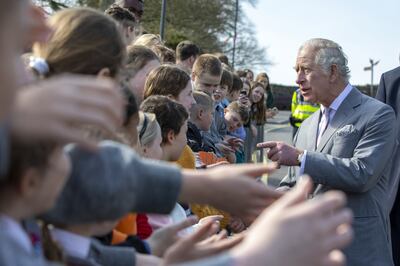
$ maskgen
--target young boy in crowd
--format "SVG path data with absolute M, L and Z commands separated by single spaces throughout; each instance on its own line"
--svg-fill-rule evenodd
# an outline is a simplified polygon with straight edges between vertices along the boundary
M 231 73 L 232 75 L 232 85 L 230 89 L 231 90 L 228 90 L 227 94 L 223 103 L 225 106 L 225 107 L 229 105 L 230 102 L 236 101 L 239 99 L 240 91 L 241 91 L 243 87 L 243 83 L 239 76 L 235 73 Z
M 197 58 L 193 66 L 191 79 L 192 77 L 193 85 L 195 90 L 204 92 L 211 97 L 216 89 L 220 85 L 222 73 L 222 67 L 221 63 L 217 57 L 213 55 L 209 54 L 203 54 Z
M 213 102 L 212 98 L 203 92 L 195 91 L 193 94 L 196 104 L 193 105 L 190 111 L 190 118 L 188 124 L 188 129 L 187 136 L 188 144 L 193 151 L 193 152 L 197 152 L 202 151 L 215 153 L 214 147 L 208 146 L 203 142 L 203 138 L 200 131 L 208 131 L 211 126 L 213 118 Z
M 241 127 L 248 121 L 250 116 L 249 111 L 245 106 L 241 105 L 238 101 L 233 101 L 235 102 L 230 103 L 226 109 L 224 116 L 224 121 L 226 125 L 227 130 L 227 134 L 234 132 Z
M 164 96 L 149 96 L 141 105 L 141 109 L 143 112 L 154 113 L 161 128 L 162 138 L 163 160 L 172 162 L 178 160 L 187 142 L 186 135 L 189 115 L 185 107 L 181 104 Z
M 249 111 L 247 107 L 242 105 L 237 101 L 234 101 L 228 105 L 228 106 L 225 110 L 224 118 L 224 122 L 226 130 L 221 132 L 224 136 L 224 141 L 228 143 L 234 149 L 235 159 L 235 163 L 243 163 L 242 156 L 243 144 L 243 140 L 235 135 L 236 132 L 246 124 L 249 119 Z
M 220 136 L 223 138 L 226 132 L 226 126 L 223 119 L 224 115 L 224 109 L 225 107 L 222 102 L 225 98 L 228 92 L 231 88 L 233 83 L 232 75 L 225 65 L 224 65 L 223 69 L 220 84 L 214 92 L 213 97 L 215 109 L 214 114 L 214 123 L 211 127 L 211 134 Z

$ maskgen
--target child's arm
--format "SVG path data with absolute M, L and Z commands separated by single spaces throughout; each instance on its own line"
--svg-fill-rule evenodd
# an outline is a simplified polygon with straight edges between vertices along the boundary
M 208 204 L 229 212 L 249 221 L 253 220 L 263 209 L 283 194 L 253 180 L 248 177 L 256 177 L 273 170 L 276 166 L 252 165 L 230 166 L 222 166 L 207 170 L 182 170 L 172 165 L 158 161 L 146 160 L 138 157 L 132 149 L 127 146 L 110 141 L 103 141 L 97 153 L 89 152 L 72 145 L 67 149 L 72 160 L 73 170 L 61 196 L 63 199 L 57 202 L 66 206 L 56 206 L 58 210 L 68 209 L 67 215 L 63 216 L 58 213 L 49 212 L 46 216 L 46 220 L 53 223 L 62 223 L 66 221 L 78 223 L 117 219 L 129 212 L 146 212 L 166 214 L 170 212 L 178 201 L 191 203 Z M 83 208 L 81 203 L 84 199 L 87 207 Z

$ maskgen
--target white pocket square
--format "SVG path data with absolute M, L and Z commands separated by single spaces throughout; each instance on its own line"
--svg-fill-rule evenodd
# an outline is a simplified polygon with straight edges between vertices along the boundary
M 344 137 L 352 134 L 356 132 L 357 132 L 357 131 L 353 125 L 345 125 L 345 126 L 341 128 L 341 129 L 337 131 L 335 135 L 339 137 Z

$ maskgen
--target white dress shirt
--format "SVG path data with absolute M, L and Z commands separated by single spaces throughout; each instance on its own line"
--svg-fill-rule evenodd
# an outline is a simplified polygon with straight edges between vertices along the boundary
M 331 104 L 329 107 L 330 109 L 329 116 L 329 120 L 328 127 L 330 122 L 331 122 L 340 106 L 346 98 L 350 93 L 353 88 L 350 83 L 348 83 L 344 90 L 339 94 Z M 306 161 L 307 154 L 307 150 L 304 150 L 304 153 L 300 166 L 299 176 L 303 175 Z M 320 109 L 321 114 L 322 114 L 326 107 L 325 107 L 321 104 Z M 317 129 L 317 136 L 318 136 L 320 125 L 319 125 Z

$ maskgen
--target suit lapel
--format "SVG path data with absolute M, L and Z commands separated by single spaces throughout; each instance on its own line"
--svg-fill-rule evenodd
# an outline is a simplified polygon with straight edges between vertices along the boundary
M 336 131 L 342 127 L 348 120 L 348 119 L 353 112 L 355 108 L 361 104 L 361 93 L 357 89 L 353 87 L 352 91 L 350 93 L 344 100 L 336 112 L 332 120 L 328 125 L 327 129 L 325 131 L 322 136 L 319 144 L 316 150 L 317 152 L 321 152 L 328 142 L 332 137 Z M 318 124 L 317 126 L 316 128 L 318 128 Z
M 321 115 L 321 113 L 320 109 L 314 113 L 310 118 L 311 119 L 309 128 L 311 128 L 310 133 L 309 131 L 307 135 L 310 137 L 308 137 L 306 149 L 312 151 L 313 151 L 316 149 L 317 131 Z

